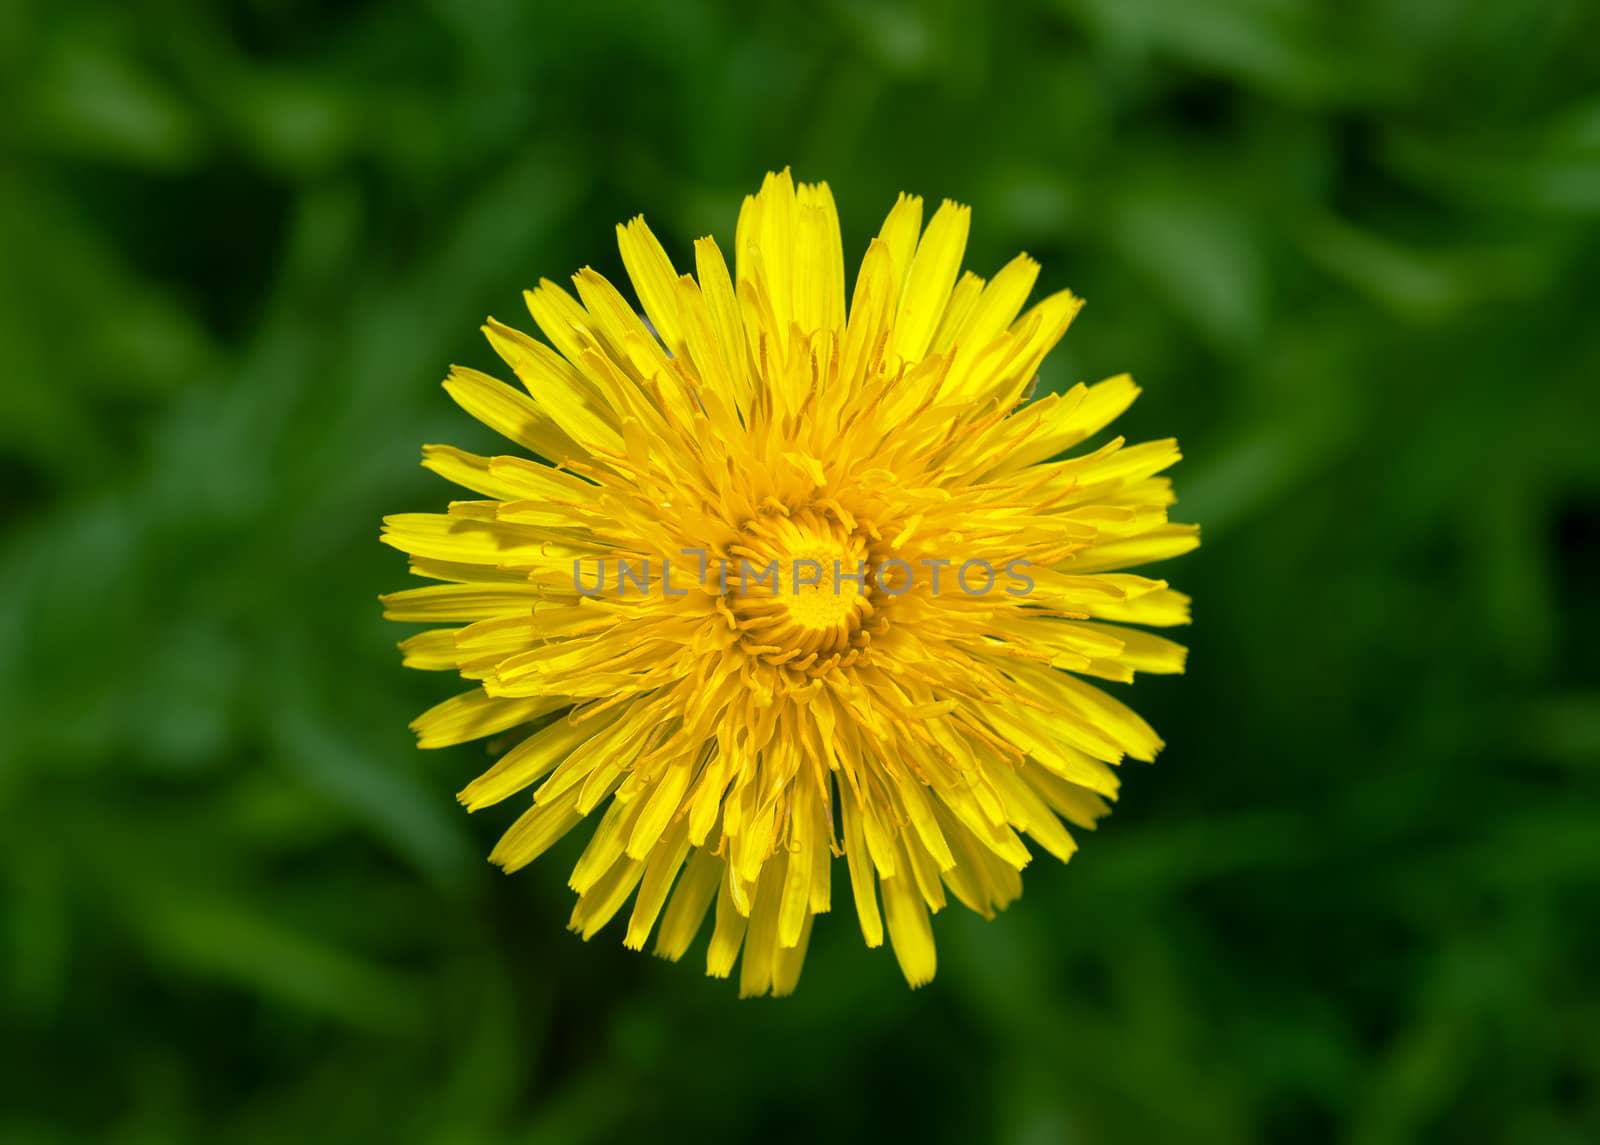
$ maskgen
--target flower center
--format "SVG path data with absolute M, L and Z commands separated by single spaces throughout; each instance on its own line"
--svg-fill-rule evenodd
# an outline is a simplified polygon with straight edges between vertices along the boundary
M 874 612 L 866 565 L 868 552 L 864 537 L 830 516 L 809 508 L 788 514 L 776 513 L 755 518 L 744 527 L 741 542 L 731 546 L 727 580 L 730 607 L 739 625 L 741 640 L 747 650 L 769 664 L 816 674 L 855 656 L 868 640 L 862 624 Z

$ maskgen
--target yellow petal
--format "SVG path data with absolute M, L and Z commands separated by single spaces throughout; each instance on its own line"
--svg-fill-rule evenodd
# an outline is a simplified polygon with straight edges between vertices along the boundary
M 592 736 L 597 730 L 589 724 L 575 724 L 568 720 L 558 719 L 543 729 L 527 737 L 501 757 L 489 770 L 469 784 L 458 795 L 458 799 L 471 812 L 494 804 L 526 788 L 552 770 L 573 750 Z
M 841 795 L 840 803 L 844 827 L 844 845 L 857 916 L 867 947 L 877 947 L 883 942 L 883 930 L 877 902 L 877 885 L 871 861 L 867 853 L 861 822 L 861 814 L 851 794 L 845 790 Z
M 748 919 L 736 909 L 730 885 L 731 869 L 723 863 L 721 869 L 723 876 L 719 881 L 716 904 L 714 930 L 707 952 L 707 975 L 724 979 L 729 976 L 736 961 L 745 936 Z
M 641 950 L 665 903 L 673 882 L 689 851 L 686 822 L 681 820 L 671 827 L 652 850 L 646 863 L 638 895 L 629 922 L 624 944 L 631 949 Z
M 893 291 L 890 300 L 892 304 L 897 305 L 906 278 L 910 270 L 922 224 L 923 204 L 921 197 L 901 193 L 879 231 L 878 240 L 883 243 L 890 258 Z
M 937 964 L 935 947 L 927 907 L 908 873 L 881 881 L 889 938 L 897 961 L 908 984 L 915 988 L 930 982 L 935 975 Z
M 816 185 L 801 184 L 797 198 L 797 225 L 794 276 L 794 317 L 801 330 L 808 333 L 821 329 L 842 330 L 844 323 L 844 266 L 838 219 L 831 191 L 825 183 Z
M 510 873 L 530 863 L 566 834 L 582 817 L 575 809 L 576 791 L 566 797 L 541 806 L 536 804 L 516 820 L 491 852 L 490 860 Z
M 490 428 L 535 453 L 556 460 L 581 451 L 556 420 L 525 395 L 478 371 L 456 365 L 443 385 L 450 396 L 469 414 Z
M 617 232 L 620 252 L 631 282 L 656 332 L 669 347 L 678 348 L 682 343 L 675 294 L 678 275 L 664 249 L 646 224 L 642 215 L 636 217 L 626 225 L 618 225 Z
M 970 222 L 970 208 L 946 200 L 936 212 L 919 244 L 907 275 L 895 321 L 892 349 L 904 361 L 917 361 L 924 355 L 941 318 L 960 270 Z
M 673 892 L 653 950 L 657 955 L 675 961 L 682 957 L 692 943 L 719 888 L 726 864 L 704 848 L 695 848 Z
M 622 445 L 620 434 L 603 416 L 590 407 L 583 385 L 573 367 L 549 348 L 519 332 L 491 320 L 483 329 L 492 346 L 513 370 L 538 403 L 528 401 L 518 409 L 530 407 L 560 428 L 566 437 L 587 451 L 618 452 Z M 535 449 L 551 460 L 559 462 L 567 459 L 559 453 L 549 453 Z
M 482 688 L 476 688 L 439 703 L 412 722 L 411 728 L 419 737 L 419 748 L 436 748 L 450 746 L 493 735 L 512 727 L 529 722 L 569 704 L 570 700 L 559 696 L 501 699 L 489 697 Z

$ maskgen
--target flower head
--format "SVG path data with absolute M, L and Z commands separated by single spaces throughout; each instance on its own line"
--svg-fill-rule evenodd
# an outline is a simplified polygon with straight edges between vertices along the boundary
M 544 342 L 491 319 L 484 332 L 524 389 L 457 366 L 444 384 L 455 401 L 522 450 L 491 458 L 427 445 L 422 464 L 477 495 L 440 513 L 388 517 L 384 535 L 431 584 L 384 597 L 388 617 L 438 625 L 402 643 L 409 666 L 456 671 L 475 685 L 415 721 L 424 748 L 495 736 L 510 745 L 459 797 L 473 811 L 532 790 L 532 799 L 490 856 L 508 871 L 525 866 L 592 813 L 599 819 L 569 881 L 578 895 L 570 926 L 588 939 L 632 901 L 624 943 L 678 959 L 712 913 L 707 972 L 727 977 L 740 959 L 741 994 L 787 993 L 796 986 L 814 918 L 834 904 L 833 859 L 843 857 L 859 925 L 869 947 L 888 938 L 908 982 L 919 986 L 936 970 L 930 916 L 953 898 L 987 917 L 1017 898 L 1032 844 L 1065 861 L 1076 847 L 1066 823 L 1090 830 L 1118 789 L 1114 763 L 1154 757 L 1162 742 L 1138 715 L 1085 678 L 1131 681 L 1135 672 L 1181 672 L 1184 649 L 1139 627 L 1186 624 L 1189 601 L 1162 581 L 1114 571 L 1184 553 L 1198 542 L 1195 527 L 1168 523 L 1175 441 L 1105 445 L 1063 458 L 1122 413 L 1139 391 L 1126 375 L 1030 402 L 1039 366 L 1082 305 L 1064 290 L 1023 311 L 1040 266 L 1022 254 L 987 281 L 961 269 L 970 211 L 945 201 L 923 228 L 923 201 L 902 195 L 869 246 L 848 298 L 838 218 L 828 185 L 793 184 L 787 171 L 768 177 L 739 213 L 732 276 L 711 237 L 694 243 L 695 275 L 680 274 L 641 218 L 617 228 L 622 257 L 644 315 L 591 268 L 575 275 L 576 296 L 547 280 L 525 297 Z

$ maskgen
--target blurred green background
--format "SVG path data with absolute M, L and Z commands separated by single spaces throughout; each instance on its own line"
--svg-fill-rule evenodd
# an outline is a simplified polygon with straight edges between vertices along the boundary
M 95 4 L 14 0 L 0 8 L 0 806 L 3 1142 L 817 1142 L 1600 1141 L 1600 448 L 1600 6 L 1580 2 L 1045 0 L 1009 6 L 835 2 L 807 11 L 726 3 L 526 5 L 505 0 Z M 1124 425 L 1133 437 L 1179 435 L 1181 516 L 1206 526 L 1206 547 L 1164 571 L 1198 600 L 1189 676 L 1141 682 L 1133 698 L 1170 742 L 1157 766 L 1130 765 L 1121 806 L 1068 868 L 1036 863 L 1021 902 L 994 924 L 953 909 L 937 918 L 940 977 L 912 994 L 886 951 L 865 951 L 847 904 L 820 925 L 797 997 L 748 1003 L 702 973 L 701 946 L 678 966 L 624 952 L 615 925 L 587 946 L 566 932 L 565 874 L 581 838 L 510 880 L 483 859 L 514 811 L 467 818 L 452 794 L 482 768 L 482 746 L 418 753 L 406 722 L 454 689 L 443 677 L 403 671 L 374 595 L 406 584 L 403 559 L 376 542 L 380 514 L 443 507 L 449 489 L 416 466 L 421 442 L 490 443 L 437 387 L 449 362 L 496 367 L 475 329 L 487 313 L 517 321 L 521 288 L 587 264 L 620 275 L 611 225 L 643 210 L 683 266 L 695 234 L 730 240 L 739 197 L 783 164 L 834 186 L 855 258 L 899 189 L 975 205 L 969 263 L 986 275 L 1023 247 L 1090 304 L 1044 376 L 1051 388 L 1131 370 L 1147 391 Z

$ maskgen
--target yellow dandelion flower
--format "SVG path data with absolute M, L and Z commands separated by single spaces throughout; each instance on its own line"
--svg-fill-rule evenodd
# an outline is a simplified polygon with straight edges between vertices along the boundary
M 695 275 L 680 274 L 641 217 L 617 229 L 622 257 L 644 315 L 592 268 L 575 275 L 576 296 L 547 280 L 525 298 L 545 342 L 490 319 L 484 333 L 524 388 L 457 366 L 443 385 L 460 406 L 525 451 L 492 458 L 426 445 L 422 464 L 477 495 L 440 513 L 388 517 L 383 540 L 410 555 L 412 572 L 436 583 L 383 597 L 389 618 L 438 625 L 402 643 L 408 666 L 456 671 L 475 685 L 414 722 L 423 748 L 494 736 L 512 744 L 459 798 L 472 811 L 533 791 L 490 858 L 509 872 L 528 864 L 594 811 L 601 814 L 569 881 L 578 898 L 569 926 L 588 940 L 630 901 L 624 943 L 679 959 L 712 914 L 707 972 L 725 978 L 739 962 L 741 995 L 794 990 L 815 916 L 831 910 L 833 858 L 841 857 L 866 945 L 888 941 L 912 987 L 936 972 L 930 916 L 953 898 L 988 918 L 1018 897 L 1031 843 L 1066 861 L 1077 846 L 1065 824 L 1091 830 L 1118 790 L 1114 763 L 1151 759 L 1163 743 L 1139 715 L 1088 681 L 1183 670 L 1184 648 L 1138 627 L 1186 624 L 1189 600 L 1162 581 L 1120 571 L 1194 548 L 1197 528 L 1167 522 L 1176 442 L 1109 443 L 1073 458 L 1061 455 L 1107 426 L 1139 393 L 1126 375 L 1030 402 L 1038 368 L 1082 305 L 1064 290 L 1023 311 L 1040 266 L 1021 254 L 987 282 L 961 268 L 971 212 L 947 200 L 923 227 L 923 200 L 901 195 L 868 248 L 848 298 L 838 216 L 827 184 L 795 185 L 785 170 L 742 203 L 732 276 L 711 237 L 694 243 Z

